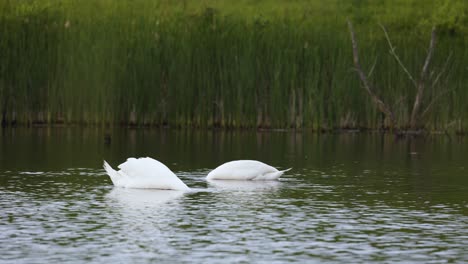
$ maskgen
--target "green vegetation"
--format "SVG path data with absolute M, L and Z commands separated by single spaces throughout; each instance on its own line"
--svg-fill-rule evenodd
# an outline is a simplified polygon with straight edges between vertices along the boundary
M 362 88 L 353 67 L 351 43 L 346 23 L 347 18 L 353 21 L 359 45 L 362 66 L 368 72 L 375 63 L 371 79 L 379 95 L 392 107 L 399 127 L 407 127 L 416 89 L 389 51 L 389 47 L 379 23 L 385 25 L 398 54 L 410 72 L 417 76 L 424 62 L 432 26 L 437 25 L 438 40 L 430 70 L 433 80 L 451 57 L 435 88 L 425 92 L 426 102 L 439 99 L 425 116 L 426 128 L 430 130 L 465 130 L 468 119 L 468 52 L 466 48 L 468 37 L 468 4 L 463 0 L 393 0 L 326 1 L 316 0 L 276 1 L 272 0 L 214 1 L 146 1 L 142 0 L 124 1 L 102 0 L 98 1 L 58 0 L 2 0 L 0 4 L 0 117 L 4 124 L 62 123 L 106 125 L 111 124 L 196 127 L 303 127 L 315 129 L 348 128 L 380 128 L 384 125 L 383 118 Z

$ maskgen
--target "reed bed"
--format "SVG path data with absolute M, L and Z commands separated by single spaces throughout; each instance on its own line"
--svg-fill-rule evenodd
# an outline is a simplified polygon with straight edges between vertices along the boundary
M 466 4 L 462 1 L 323 1 L 319 0 L 271 1 L 146 1 L 8 0 L 0 1 L 0 106 L 3 125 L 64 124 L 247 128 L 307 128 L 319 130 L 342 128 L 384 128 L 383 116 L 375 109 L 362 87 L 353 68 L 351 44 L 345 21 L 349 18 L 355 23 L 363 67 L 369 70 L 375 65 L 371 78 L 379 94 L 394 109 L 399 126 L 404 127 L 408 124 L 415 90 L 405 73 L 391 55 L 384 34 L 378 24 L 385 24 L 401 59 L 413 75 L 418 75 L 424 61 L 432 25 L 438 26 L 438 43 L 432 65 L 433 76 L 445 69 L 434 89 L 427 89 L 426 102 L 438 98 L 424 118 L 426 129 L 462 131 L 466 129 L 468 114 L 468 67 Z

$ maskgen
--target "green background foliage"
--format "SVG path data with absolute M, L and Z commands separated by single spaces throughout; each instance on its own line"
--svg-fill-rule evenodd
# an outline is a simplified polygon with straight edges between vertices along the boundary
M 277 1 L 273 0 L 211 1 L 188 1 L 34 0 L 5 0 L 0 2 L 0 109 L 3 122 L 24 124 L 43 123 L 47 124 L 62 123 L 197 127 L 303 127 L 315 129 L 350 128 L 379 128 L 385 125 L 382 114 L 377 111 L 362 88 L 353 69 L 351 44 L 346 24 L 347 18 L 354 22 L 363 68 L 368 71 L 375 65 L 371 78 L 377 92 L 395 112 L 400 127 L 405 127 L 408 123 L 416 90 L 392 56 L 379 23 L 385 25 L 401 59 L 414 76 L 419 76 L 427 51 L 432 25 L 437 26 L 438 40 L 425 99 L 426 106 L 437 97 L 437 101 L 424 117 L 425 128 L 463 130 L 467 120 L 468 109 L 467 102 L 468 55 L 466 50 L 468 23 L 466 15 L 468 4 L 461 0 L 413 0 L 375 1 L 371 0 L 329 1 L 315 0 Z M 443 72 L 434 87 L 429 85 Z

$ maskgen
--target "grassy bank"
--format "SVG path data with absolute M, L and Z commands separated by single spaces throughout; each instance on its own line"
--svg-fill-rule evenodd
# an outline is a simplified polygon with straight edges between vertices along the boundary
M 434 89 L 426 91 L 426 102 L 439 98 L 424 117 L 427 129 L 464 130 L 468 119 L 468 82 L 467 20 L 465 16 L 468 4 L 463 1 L 319 1 L 228 1 L 125 1 L 27 0 L 21 1 L 5 0 L 0 3 L 0 107 L 3 123 L 30 124 L 37 123 L 122 124 L 155 126 L 234 127 L 304 127 L 316 129 L 345 128 L 378 128 L 384 125 L 382 116 L 375 108 L 362 88 L 353 69 L 351 45 L 346 25 L 347 17 L 354 22 L 359 41 L 363 67 L 368 70 L 375 64 L 371 79 L 386 102 L 393 107 L 399 125 L 403 127 L 408 123 L 415 91 L 406 75 L 388 51 L 388 45 L 378 23 L 385 25 L 401 59 L 413 74 L 417 76 L 424 62 L 432 25 L 438 25 L 438 41 L 432 66 L 433 78 L 444 68 L 447 57 L 451 58 Z

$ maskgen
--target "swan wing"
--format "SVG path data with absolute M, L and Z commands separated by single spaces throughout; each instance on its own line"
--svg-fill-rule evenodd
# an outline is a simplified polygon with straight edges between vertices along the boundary
M 136 178 L 140 179 L 147 178 L 167 178 L 175 175 L 167 166 L 160 162 L 151 158 L 145 157 L 147 158 L 130 158 L 125 162 L 119 165 L 118 168 L 126 175 L 130 178 L 136 179 Z
M 126 175 L 128 178 L 128 185 L 125 187 L 138 188 L 151 188 L 164 189 L 185 190 L 189 190 L 189 187 L 178 178 L 167 166 L 160 162 L 151 158 L 147 157 L 145 158 L 130 158 L 125 162 L 119 165 L 120 173 Z
M 214 170 L 208 174 L 207 179 L 214 179 L 237 180 L 254 180 L 258 178 L 258 180 L 269 179 L 260 176 L 265 175 L 272 173 L 278 172 L 277 169 L 264 163 L 258 161 L 252 160 L 238 160 L 236 161 L 232 161 L 221 165 Z

